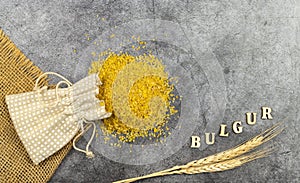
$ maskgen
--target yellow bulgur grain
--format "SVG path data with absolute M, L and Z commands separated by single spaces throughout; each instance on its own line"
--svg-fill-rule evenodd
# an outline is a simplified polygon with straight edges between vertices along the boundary
M 133 142 L 140 137 L 158 140 L 155 142 L 160 142 L 159 138 L 170 134 L 168 127 L 163 128 L 169 120 L 171 115 L 174 115 L 177 111 L 171 102 L 177 97 L 172 92 L 174 87 L 170 82 L 168 75 L 165 71 L 165 67 L 160 60 L 150 54 L 146 54 L 138 56 L 134 56 L 124 53 L 104 52 L 99 55 L 99 60 L 92 63 L 89 73 L 94 73 L 98 72 L 103 85 L 99 86 L 99 95 L 96 96 L 105 102 L 106 111 L 113 113 L 111 117 L 103 120 L 103 125 L 100 126 L 104 134 L 115 136 L 122 142 Z M 109 139 L 105 137 L 105 142 Z M 105 59 L 101 58 L 106 55 Z

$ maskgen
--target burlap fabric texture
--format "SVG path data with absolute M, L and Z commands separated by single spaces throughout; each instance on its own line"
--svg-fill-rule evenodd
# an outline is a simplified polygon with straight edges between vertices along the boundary
M 5 100 L 5 95 L 14 94 L 31 91 L 35 85 L 35 81 L 43 72 L 30 61 L 12 42 L 4 33 L 0 28 L 0 182 L 47 182 L 54 173 L 63 159 L 72 147 L 72 142 L 70 142 L 60 150 L 50 157 L 38 165 L 35 165 L 30 158 L 16 132 L 10 117 Z M 47 82 L 45 77 L 40 83 L 46 86 Z

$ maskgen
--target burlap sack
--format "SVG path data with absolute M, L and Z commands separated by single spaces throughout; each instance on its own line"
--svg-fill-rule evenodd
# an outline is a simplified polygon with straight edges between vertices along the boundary
M 5 100 L 5 96 L 9 94 L 14 94 L 31 91 L 34 87 L 35 81 L 42 72 L 38 67 L 34 66 L 32 62 L 22 53 L 0 29 L 0 182 L 47 182 L 51 177 L 72 146 L 71 142 L 69 143 L 59 151 L 38 165 L 35 165 L 30 158 L 19 138 L 11 121 Z M 41 83 L 46 84 L 45 78 Z

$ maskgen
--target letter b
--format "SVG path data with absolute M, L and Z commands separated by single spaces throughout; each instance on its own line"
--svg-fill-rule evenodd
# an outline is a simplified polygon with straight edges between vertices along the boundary
M 200 141 L 201 140 L 199 136 L 191 136 L 191 140 L 192 140 L 191 144 L 191 148 L 199 148 L 201 144 Z

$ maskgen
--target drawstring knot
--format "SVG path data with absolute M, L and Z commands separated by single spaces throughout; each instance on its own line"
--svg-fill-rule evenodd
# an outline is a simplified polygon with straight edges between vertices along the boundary
M 91 151 L 90 151 L 86 152 L 87 159 L 88 158 L 94 158 L 94 153 Z

